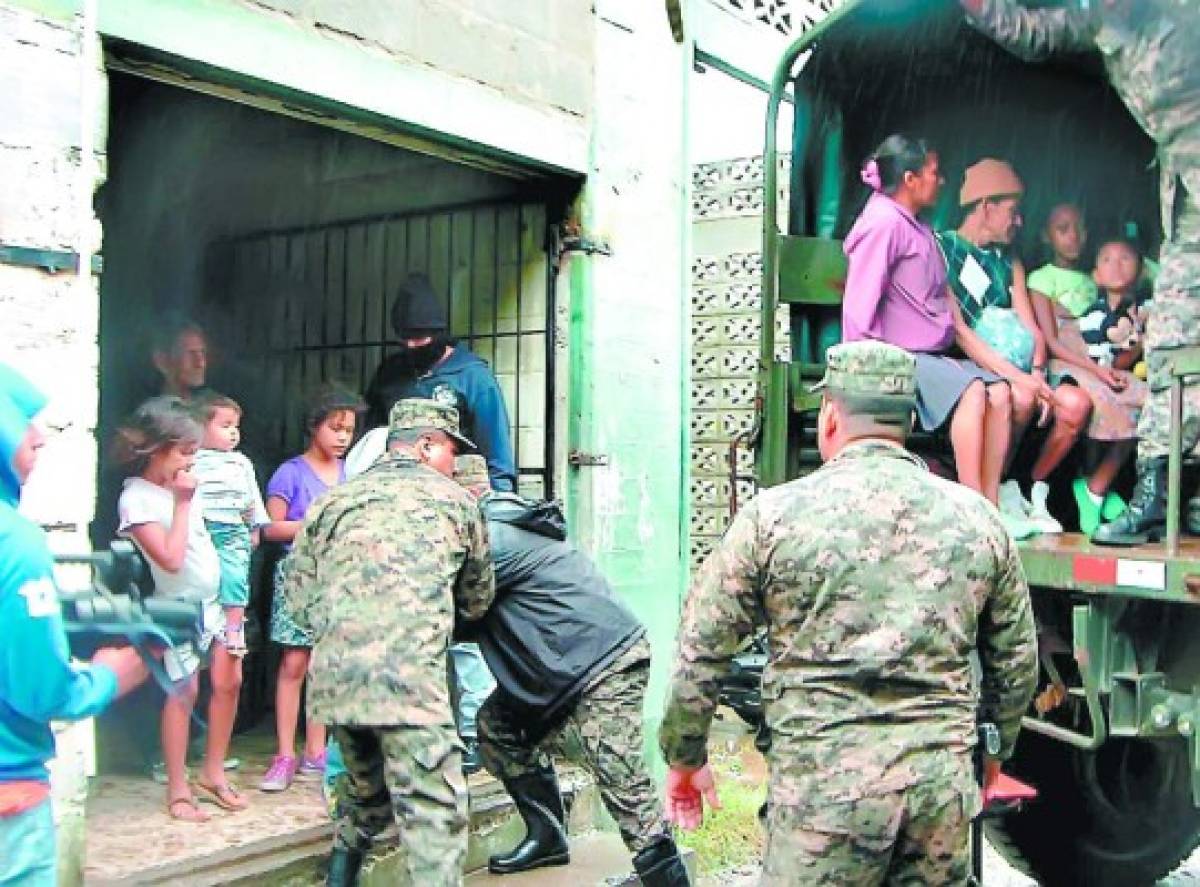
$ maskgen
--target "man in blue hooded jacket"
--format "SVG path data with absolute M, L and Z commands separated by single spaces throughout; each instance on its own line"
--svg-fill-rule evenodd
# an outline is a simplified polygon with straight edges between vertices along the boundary
M 42 529 L 17 512 L 21 487 L 33 469 L 44 437 L 32 420 L 45 405 L 45 397 L 17 372 L 0 363 L 0 884 L 4 887 L 52 887 L 56 882 L 56 847 L 49 795 L 49 775 L 46 764 L 56 752 L 50 720 L 76 720 L 98 715 L 115 697 L 139 684 L 148 674 L 136 650 L 99 650 L 89 666 L 71 664 L 53 574 L 53 561 Z

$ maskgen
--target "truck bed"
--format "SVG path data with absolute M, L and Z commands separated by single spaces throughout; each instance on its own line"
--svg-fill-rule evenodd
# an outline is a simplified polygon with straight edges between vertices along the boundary
M 1200 538 L 1185 536 L 1174 553 L 1168 553 L 1164 544 L 1153 544 L 1124 548 L 1096 545 L 1077 532 L 1035 537 L 1018 545 L 1027 577 L 1031 586 L 1061 590 L 1131 596 L 1200 604 Z

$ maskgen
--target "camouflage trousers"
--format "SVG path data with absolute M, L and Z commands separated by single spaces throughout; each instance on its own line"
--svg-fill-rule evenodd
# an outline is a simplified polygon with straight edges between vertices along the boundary
M 1163 246 L 1160 269 L 1149 311 L 1145 341 L 1150 393 L 1142 409 L 1138 427 L 1140 460 L 1169 455 L 1170 410 L 1170 378 L 1167 372 L 1167 364 L 1175 348 L 1200 345 L 1200 195 L 1192 195 L 1181 187 L 1179 212 L 1174 225 L 1175 238 Z M 1200 439 L 1200 375 L 1184 378 L 1183 433 L 1183 451 L 1185 455 L 1197 449 Z
M 551 766 L 551 753 L 582 764 L 594 777 L 606 808 L 618 825 L 624 843 L 633 854 L 658 841 L 667 832 L 655 786 L 646 767 L 643 755 L 643 703 L 649 672 L 649 646 L 643 639 L 609 668 L 585 691 L 567 720 L 534 746 L 523 742 L 518 717 L 493 694 L 479 712 L 478 727 L 481 759 L 491 775 L 505 781 Z
M 913 885 L 965 885 L 971 883 L 969 807 L 959 788 L 939 780 L 916 784 L 903 791 L 855 800 L 824 803 L 816 799 L 802 807 L 772 806 L 768 813 L 768 836 L 761 884 L 771 887 L 809 887 L 813 885 Z
M 466 782 L 461 770 L 461 749 L 453 726 L 398 726 L 380 727 L 334 726 L 332 732 L 340 746 L 347 772 L 345 807 L 335 826 L 334 847 L 365 849 L 395 819 L 406 858 L 407 880 L 400 883 L 417 887 L 453 887 L 462 883 L 462 872 L 467 850 L 468 822 L 468 796 Z

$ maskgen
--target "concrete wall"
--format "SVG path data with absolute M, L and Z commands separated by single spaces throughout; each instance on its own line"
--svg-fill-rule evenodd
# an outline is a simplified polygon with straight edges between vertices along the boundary
M 42 250 L 76 251 L 83 236 L 95 243 L 94 221 L 85 201 L 92 185 L 80 173 L 81 134 L 86 123 L 95 135 L 103 126 L 103 80 L 98 70 L 88 84 L 99 104 L 85 117 L 82 105 L 83 70 L 77 25 L 70 17 L 41 15 L 0 1 L 0 113 L 5 128 L 0 147 L 0 243 Z M 51 546 L 60 552 L 86 548 L 86 526 L 92 512 L 95 450 L 92 434 L 96 422 L 97 296 L 94 278 L 79 279 L 67 272 L 53 275 L 37 269 L 0 264 L 0 360 L 20 369 L 51 398 L 40 420 L 52 433 L 22 499 L 22 512 L 51 528 Z M 56 727 L 59 755 L 54 767 L 53 788 L 63 866 L 61 884 L 75 884 L 81 879 L 83 804 L 91 758 L 91 723 Z
M 592 80 L 592 1 L 586 0 L 396 0 L 369 2 L 350 0 L 251 0 L 245 5 L 265 8 L 331 37 L 354 41 L 369 51 L 383 52 L 400 60 L 418 62 L 526 101 L 583 116 L 590 107 Z
M 611 245 L 612 256 L 572 257 L 569 271 L 572 320 L 571 361 L 570 446 L 583 452 L 608 457 L 608 466 L 571 469 L 568 487 L 573 527 L 606 573 L 649 628 L 656 656 L 647 709 L 648 742 L 653 744 L 685 580 L 682 493 L 685 482 L 683 418 L 686 377 L 684 257 L 686 253 L 688 180 L 684 119 L 687 58 L 673 42 L 660 4 L 601 2 L 597 4 L 596 69 L 591 165 L 580 216 L 584 232 Z

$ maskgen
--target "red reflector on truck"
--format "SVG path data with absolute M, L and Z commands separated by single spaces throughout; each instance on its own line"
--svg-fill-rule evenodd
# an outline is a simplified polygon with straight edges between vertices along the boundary
M 1113 558 L 1078 555 L 1073 560 L 1073 579 L 1079 583 L 1116 585 L 1117 577 L 1117 559 Z
M 1133 586 L 1163 590 L 1166 585 L 1166 573 L 1165 564 L 1160 561 L 1149 561 L 1080 555 L 1073 558 L 1073 578 L 1078 583 L 1119 586 Z

